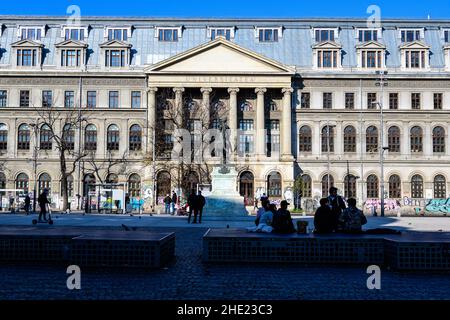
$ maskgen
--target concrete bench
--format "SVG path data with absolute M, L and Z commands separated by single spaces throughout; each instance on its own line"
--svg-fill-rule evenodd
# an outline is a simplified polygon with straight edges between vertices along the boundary
M 83 267 L 122 267 L 145 268 L 159 268 L 165 266 L 175 257 L 175 233 L 130 232 L 105 230 L 98 231 L 94 230 L 79 230 L 67 228 L 0 228 L 0 262 L 15 263 L 20 262 L 54 264 L 74 264 Z
M 449 243 L 448 234 L 420 234 L 396 236 L 370 235 L 346 235 L 342 234 L 324 235 L 283 235 L 250 233 L 240 229 L 211 229 L 203 236 L 203 261 L 209 263 L 232 262 L 243 262 L 320 264 L 341 265 L 339 264 L 389 266 L 401 270 L 449 270 L 449 257 L 448 253 Z M 420 259 L 415 259 L 413 264 L 411 257 L 422 256 L 421 268 L 417 267 Z M 427 255 L 423 255 L 424 249 Z

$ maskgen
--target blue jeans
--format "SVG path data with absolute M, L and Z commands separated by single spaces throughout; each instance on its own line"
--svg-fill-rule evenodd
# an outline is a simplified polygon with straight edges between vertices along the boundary
M 165 204 L 165 214 L 170 214 L 170 204 Z
M 174 203 L 172 203 L 172 214 L 174 214 L 175 216 L 176 210 L 176 204 Z

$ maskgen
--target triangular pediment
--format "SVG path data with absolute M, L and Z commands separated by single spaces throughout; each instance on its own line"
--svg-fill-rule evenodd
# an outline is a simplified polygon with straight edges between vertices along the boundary
M 413 41 L 415 42 L 410 42 L 405 44 L 401 46 L 400 45 L 400 49 L 430 49 L 430 46 L 427 45 L 421 41 Z
M 446 50 L 450 50 L 450 44 L 448 44 L 442 47 L 444 48 L 442 49 Z
M 313 45 L 312 49 L 341 49 L 342 47 L 341 45 L 333 41 L 327 41 L 323 42 Z
M 122 41 L 116 40 L 111 40 L 99 45 L 102 48 L 128 48 L 132 47 L 132 45 L 128 43 Z
M 366 42 L 356 46 L 357 49 L 386 49 L 386 47 L 385 45 L 375 41 L 370 41 Z
M 196 73 L 200 74 L 205 73 L 226 73 L 241 74 L 245 73 L 276 74 L 295 74 L 294 69 L 237 45 L 221 37 L 215 40 L 164 60 L 146 69 L 146 72 L 153 73 Z
M 65 40 L 65 41 L 58 43 L 55 45 L 57 48 L 62 47 L 79 48 L 86 48 L 88 45 L 86 43 L 74 40 Z
M 12 47 L 43 47 L 43 45 L 42 44 L 32 40 L 24 39 L 25 40 L 20 40 L 11 44 Z

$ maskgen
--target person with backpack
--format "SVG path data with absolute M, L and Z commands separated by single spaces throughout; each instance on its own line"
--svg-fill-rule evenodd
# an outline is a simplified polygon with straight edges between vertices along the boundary
M 357 203 L 355 199 L 352 198 L 348 200 L 348 208 L 343 211 L 339 218 L 339 221 L 342 226 L 342 231 L 345 233 L 362 233 L 362 226 L 367 224 L 367 219 L 361 210 L 359 210 L 356 206 Z

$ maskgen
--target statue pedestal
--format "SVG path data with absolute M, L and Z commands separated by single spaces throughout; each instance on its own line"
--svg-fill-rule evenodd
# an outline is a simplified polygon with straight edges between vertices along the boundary
M 215 167 L 211 175 L 212 179 L 212 191 L 210 196 L 206 200 L 206 204 L 203 215 L 206 221 L 208 217 L 229 219 L 243 217 L 247 217 L 249 214 L 246 209 L 244 203 L 244 199 L 236 189 L 237 183 L 237 178 L 238 174 L 235 168 L 226 168 L 226 170 L 220 167 Z

